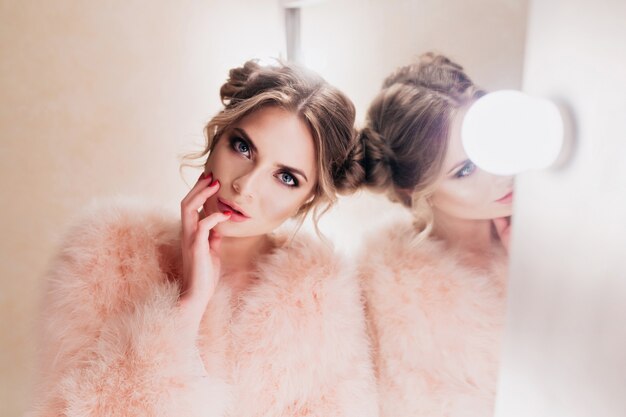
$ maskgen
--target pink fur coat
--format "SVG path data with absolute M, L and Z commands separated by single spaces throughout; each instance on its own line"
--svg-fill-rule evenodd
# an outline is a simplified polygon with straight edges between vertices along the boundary
M 47 278 L 42 333 L 40 376 L 33 416 L 163 416 L 173 417 L 214 416 L 376 416 L 375 385 L 363 310 L 356 278 L 330 250 L 318 242 L 302 237 L 295 238 L 258 262 L 258 281 L 234 299 L 227 282 L 221 281 L 206 311 L 196 346 L 185 346 L 180 343 L 176 309 L 180 278 L 179 221 L 138 203 L 124 204 L 115 203 L 93 209 L 70 230 Z
M 506 266 L 502 256 L 487 267 L 477 266 L 473 254 L 449 250 L 442 242 L 433 239 L 417 242 L 411 225 L 399 224 L 378 235 L 366 245 L 360 272 L 366 300 L 368 324 L 373 344 L 379 391 L 381 417 L 487 417 L 493 415 L 494 400 L 497 377 L 500 339 L 505 315 L 505 286 Z

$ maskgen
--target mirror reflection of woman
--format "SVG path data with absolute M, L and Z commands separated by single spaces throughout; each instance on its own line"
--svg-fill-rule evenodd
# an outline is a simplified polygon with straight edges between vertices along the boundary
M 232 70 L 220 92 L 224 108 L 208 124 L 203 173 L 181 203 L 181 221 L 140 203 L 113 203 L 95 208 L 70 230 L 47 278 L 39 391 L 34 416 L 365 416 L 376 414 L 375 385 L 358 283 L 354 276 L 326 245 L 299 233 L 294 237 L 273 232 L 282 222 L 331 205 L 337 192 L 348 192 L 360 185 L 364 170 L 355 156 L 361 153 L 354 129 L 354 106 L 344 95 L 317 76 L 288 65 L 261 66 L 252 61 Z
M 430 53 L 422 56 L 417 62 L 399 69 L 388 77 L 369 109 L 366 124 L 360 135 L 366 150 L 367 186 L 383 192 L 412 212 L 414 220 L 412 224 L 397 224 L 377 233 L 365 247 L 360 271 L 365 291 L 368 320 L 378 377 L 380 407 L 382 417 L 409 416 L 483 417 L 493 414 L 500 340 L 504 319 L 508 236 L 513 196 L 513 177 L 498 177 L 482 171 L 467 158 L 461 144 L 460 129 L 464 111 L 485 92 L 475 86 L 460 66 L 443 56 Z

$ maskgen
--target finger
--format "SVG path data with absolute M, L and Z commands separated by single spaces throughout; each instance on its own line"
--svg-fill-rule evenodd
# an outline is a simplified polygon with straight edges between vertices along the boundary
M 508 217 L 504 217 L 502 218 L 497 218 L 493 219 L 494 226 L 499 230 L 503 230 L 508 227 L 509 227 L 510 222 L 510 218 Z
M 183 199 L 183 201 L 188 201 L 192 199 L 196 194 L 204 189 L 209 184 L 213 183 L 213 177 L 212 173 L 205 173 L 203 172 L 198 179 L 196 183 L 187 194 Z
M 209 243 L 210 249 L 216 253 L 217 254 L 219 254 L 221 246 L 221 240 L 222 242 L 221 235 L 216 230 L 212 229 L 211 228 L 209 235 Z
M 229 219 L 232 213 L 228 212 L 223 213 L 221 212 L 217 212 L 212 214 L 201 220 L 198 224 L 198 229 L 196 235 L 196 243 L 204 243 L 208 244 L 211 230 L 218 224 L 225 221 Z
M 205 187 L 189 199 L 184 200 L 181 203 L 181 217 L 184 236 L 189 236 L 196 230 L 200 217 L 198 210 L 202 208 L 207 199 L 216 193 L 219 188 L 219 183 L 216 179 L 210 185 Z M 202 218 L 207 214 L 204 212 Z
M 190 200 L 209 183 L 209 185 L 212 181 L 212 173 L 208 173 L 202 172 L 196 183 L 181 201 L 181 217 L 183 225 L 183 235 L 187 235 L 193 231 L 198 219 L 196 215 L 187 210 Z
M 200 220 L 205 218 L 206 216 L 205 209 L 204 211 L 204 206 L 198 210 L 199 220 L 200 218 Z
M 189 211 L 193 211 L 197 212 L 202 209 L 206 200 L 215 194 L 220 188 L 220 184 L 218 180 L 215 180 L 199 191 L 185 202 L 186 207 L 185 209 Z M 203 215 L 207 215 L 209 213 L 203 213 Z
M 495 230 L 496 228 L 496 233 L 498 237 L 506 249 L 508 250 L 509 243 L 510 237 L 510 217 L 501 218 L 493 219 L 493 223 Z

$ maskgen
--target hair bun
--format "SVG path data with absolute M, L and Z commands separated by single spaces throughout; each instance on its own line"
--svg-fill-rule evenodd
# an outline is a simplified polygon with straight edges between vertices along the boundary
M 261 67 L 256 60 L 249 60 L 240 67 L 232 68 L 229 72 L 229 76 L 226 82 L 222 86 L 220 90 L 221 101 L 226 106 L 233 104 L 239 100 L 246 98 L 245 92 L 251 81 L 259 71 Z
M 362 129 L 359 135 L 359 140 L 362 145 L 363 153 L 363 165 L 365 172 L 364 185 L 371 187 L 375 189 L 383 190 L 391 186 L 393 182 L 393 166 L 395 159 L 395 155 L 393 151 L 389 146 L 388 142 L 378 132 L 369 126 Z
M 343 163 L 337 167 L 336 171 L 333 176 L 335 179 L 335 186 L 338 192 L 344 194 L 350 193 L 355 191 L 361 187 L 365 181 L 366 173 L 364 165 L 365 154 L 363 144 L 359 135 L 355 133 L 353 139 L 351 148 L 348 153 Z

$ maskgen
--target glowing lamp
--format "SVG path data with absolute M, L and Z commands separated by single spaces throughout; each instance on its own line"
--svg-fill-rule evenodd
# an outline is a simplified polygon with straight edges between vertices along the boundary
M 514 175 L 524 171 L 547 168 L 557 160 L 563 147 L 564 137 L 564 124 L 559 107 L 549 100 L 532 97 L 521 92 L 510 90 L 503 90 L 487 94 L 471 105 L 464 117 L 461 129 L 462 142 L 469 159 L 484 170 L 499 175 Z

